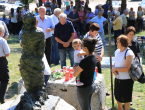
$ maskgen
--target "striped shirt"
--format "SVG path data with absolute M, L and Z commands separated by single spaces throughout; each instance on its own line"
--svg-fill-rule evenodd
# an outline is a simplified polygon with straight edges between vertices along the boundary
M 0 57 L 5 56 L 7 56 L 5 55 L 10 53 L 10 49 L 8 45 L 6 40 L 0 36 Z
M 98 42 L 95 46 L 95 48 L 94 52 L 98 55 L 100 56 L 101 55 L 101 51 L 103 46 L 102 40 L 99 34 L 99 32 L 95 37 L 96 40 L 97 38 Z M 93 38 L 89 35 L 89 31 L 84 37 L 84 38 L 88 37 L 89 38 Z

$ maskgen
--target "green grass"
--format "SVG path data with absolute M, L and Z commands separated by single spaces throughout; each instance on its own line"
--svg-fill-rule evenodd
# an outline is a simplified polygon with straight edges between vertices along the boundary
M 18 82 L 21 76 L 20 75 L 19 67 L 18 66 L 21 55 L 21 48 L 19 43 L 18 36 L 11 36 L 10 34 L 8 41 L 8 43 L 11 49 L 11 53 L 9 57 L 6 59 L 8 59 L 9 67 L 10 74 L 9 72 L 10 78 L 10 85 L 9 83 L 8 88 L 6 94 L 6 101 L 13 100 L 17 97 L 18 93 Z M 137 82 L 134 83 L 133 94 L 133 106 L 131 106 L 133 109 L 138 110 L 144 110 L 145 106 L 145 84 L 143 85 Z M 110 69 L 108 68 L 103 68 L 102 71 L 103 75 L 104 74 L 105 78 L 106 92 L 107 90 L 110 94 L 111 92 L 111 86 Z M 109 108 L 111 108 L 112 105 L 111 96 L 107 96 L 109 97 L 106 97 L 106 106 Z M 51 66 L 51 70 L 60 69 L 60 65 L 54 65 L 52 64 Z M 108 44 L 104 55 L 105 56 L 109 56 L 109 47 Z M 111 48 L 112 50 L 112 56 L 114 56 L 114 54 L 115 48 L 113 44 Z M 70 62 L 67 58 L 67 64 L 69 67 L 70 63 Z M 117 104 L 114 98 L 114 104 L 116 108 L 117 106 Z M 106 42 L 110 41 L 109 40 L 107 36 L 106 37 Z M 143 64 L 145 65 L 145 59 L 143 59 Z M 111 37 L 112 41 L 114 41 L 113 37 Z M 144 51 L 141 51 L 141 56 L 143 52 Z M 145 66 L 142 67 L 144 67 L 144 72 L 145 70 Z M 112 110 L 116 110 L 118 109 L 114 109 Z

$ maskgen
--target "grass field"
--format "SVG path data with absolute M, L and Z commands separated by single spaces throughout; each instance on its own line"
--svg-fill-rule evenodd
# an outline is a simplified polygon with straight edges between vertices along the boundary
M 16 98 L 18 94 L 18 82 L 21 76 L 20 75 L 19 67 L 18 66 L 21 55 L 21 49 L 20 45 L 18 41 L 18 36 L 11 36 L 10 34 L 8 41 L 8 43 L 11 49 L 11 53 L 9 57 L 7 58 L 8 60 L 10 73 L 9 74 L 10 76 L 10 80 L 6 94 L 6 101 L 12 100 Z M 134 83 L 133 96 L 133 105 L 130 107 L 133 108 L 135 110 L 145 110 L 145 84 L 143 85 L 137 82 Z M 106 68 L 103 68 L 102 70 L 105 77 L 106 89 L 110 94 L 111 92 L 111 84 L 110 73 L 110 69 Z M 106 105 L 109 109 L 112 106 L 111 101 L 111 96 L 107 96 L 109 97 L 106 97 Z M 51 68 L 52 71 L 56 69 L 56 68 L 60 68 L 60 65 L 53 65 L 52 63 Z M 109 48 L 107 44 L 107 49 L 106 49 L 104 57 L 105 56 L 109 56 Z M 112 46 L 112 56 L 114 56 L 114 52 L 115 50 L 114 46 Z M 141 46 L 141 56 L 143 55 L 143 51 L 142 47 L 144 46 Z M 68 59 L 67 61 L 67 65 L 70 65 L 70 61 Z M 143 64 L 145 65 L 145 59 L 143 59 Z M 106 41 L 108 41 L 107 35 L 106 37 Z M 115 100 L 115 102 L 115 108 L 117 105 Z M 145 66 L 144 67 L 144 72 L 145 70 Z M 114 41 L 113 38 L 112 41 Z

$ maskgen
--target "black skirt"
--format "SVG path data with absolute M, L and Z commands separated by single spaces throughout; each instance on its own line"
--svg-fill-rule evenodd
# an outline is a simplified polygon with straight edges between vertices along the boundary
M 131 79 L 127 79 L 123 80 L 117 79 L 115 77 L 115 90 L 114 88 L 115 99 L 119 102 L 123 103 L 132 102 L 132 94 L 134 81 Z

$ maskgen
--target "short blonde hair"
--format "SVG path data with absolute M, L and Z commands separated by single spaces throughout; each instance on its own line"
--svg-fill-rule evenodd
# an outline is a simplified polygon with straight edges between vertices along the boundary
M 72 45 L 75 44 L 80 43 L 78 44 L 82 44 L 82 41 L 79 39 L 75 39 L 72 41 Z

